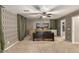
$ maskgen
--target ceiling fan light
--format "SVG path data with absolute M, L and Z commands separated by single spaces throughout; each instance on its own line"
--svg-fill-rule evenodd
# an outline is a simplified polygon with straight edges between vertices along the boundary
M 29 12 L 29 10 L 24 10 L 24 12 Z
M 52 17 L 49 15 L 47 15 L 47 17 Z
M 46 14 L 49 15 L 53 15 L 51 14 Z
M 43 14 L 46 14 L 46 12 L 43 12 Z

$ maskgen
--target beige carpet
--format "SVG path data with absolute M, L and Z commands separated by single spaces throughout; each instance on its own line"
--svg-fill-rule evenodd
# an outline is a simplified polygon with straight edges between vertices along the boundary
M 6 51 L 3 52 L 6 53 L 61 53 L 59 52 L 64 53 L 70 53 L 79 52 L 79 44 L 72 44 L 71 42 L 65 41 L 59 37 L 56 37 L 54 42 L 52 41 L 32 41 L 30 36 L 26 37 L 25 39 L 14 46 Z

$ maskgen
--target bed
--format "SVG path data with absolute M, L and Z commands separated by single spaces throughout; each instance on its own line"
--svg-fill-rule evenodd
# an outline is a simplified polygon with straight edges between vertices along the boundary
M 47 40 L 50 41 L 54 41 L 54 33 L 50 31 L 36 31 L 38 32 L 34 32 L 33 35 L 33 41 L 37 41 L 38 38 L 41 38 L 42 42 L 43 41 L 46 39 L 53 39 L 51 40 Z M 41 40 L 39 40 L 39 41 L 40 41 Z

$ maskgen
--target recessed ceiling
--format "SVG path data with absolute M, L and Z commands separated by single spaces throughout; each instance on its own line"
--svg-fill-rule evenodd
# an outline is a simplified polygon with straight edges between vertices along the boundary
M 79 9 L 79 6 L 77 5 L 3 5 L 6 9 L 14 13 L 17 13 L 22 15 L 28 18 L 39 18 L 39 16 L 46 16 L 46 17 L 50 15 L 50 18 L 54 19 L 65 16 L 66 15 Z M 45 11 L 45 15 L 44 13 Z

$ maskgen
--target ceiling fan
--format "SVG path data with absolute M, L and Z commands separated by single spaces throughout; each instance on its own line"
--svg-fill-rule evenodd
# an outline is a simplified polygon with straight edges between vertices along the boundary
M 51 13 L 45 12 L 40 12 L 38 13 L 27 13 L 27 15 L 39 15 L 41 18 L 41 16 L 44 17 L 42 16 L 49 17 L 56 15 Z
M 36 5 L 32 6 L 39 11 L 41 12 L 33 13 L 29 13 L 26 15 L 40 15 L 41 18 L 43 16 L 50 17 L 58 15 L 56 13 L 52 13 L 60 10 L 64 7 L 63 6 L 59 7 L 61 6 L 58 6 L 54 8 L 52 8 L 48 11 L 42 11 L 40 6 Z
M 43 12 L 42 15 L 44 16 L 51 17 L 53 15 L 51 13 L 47 14 L 47 12 Z

